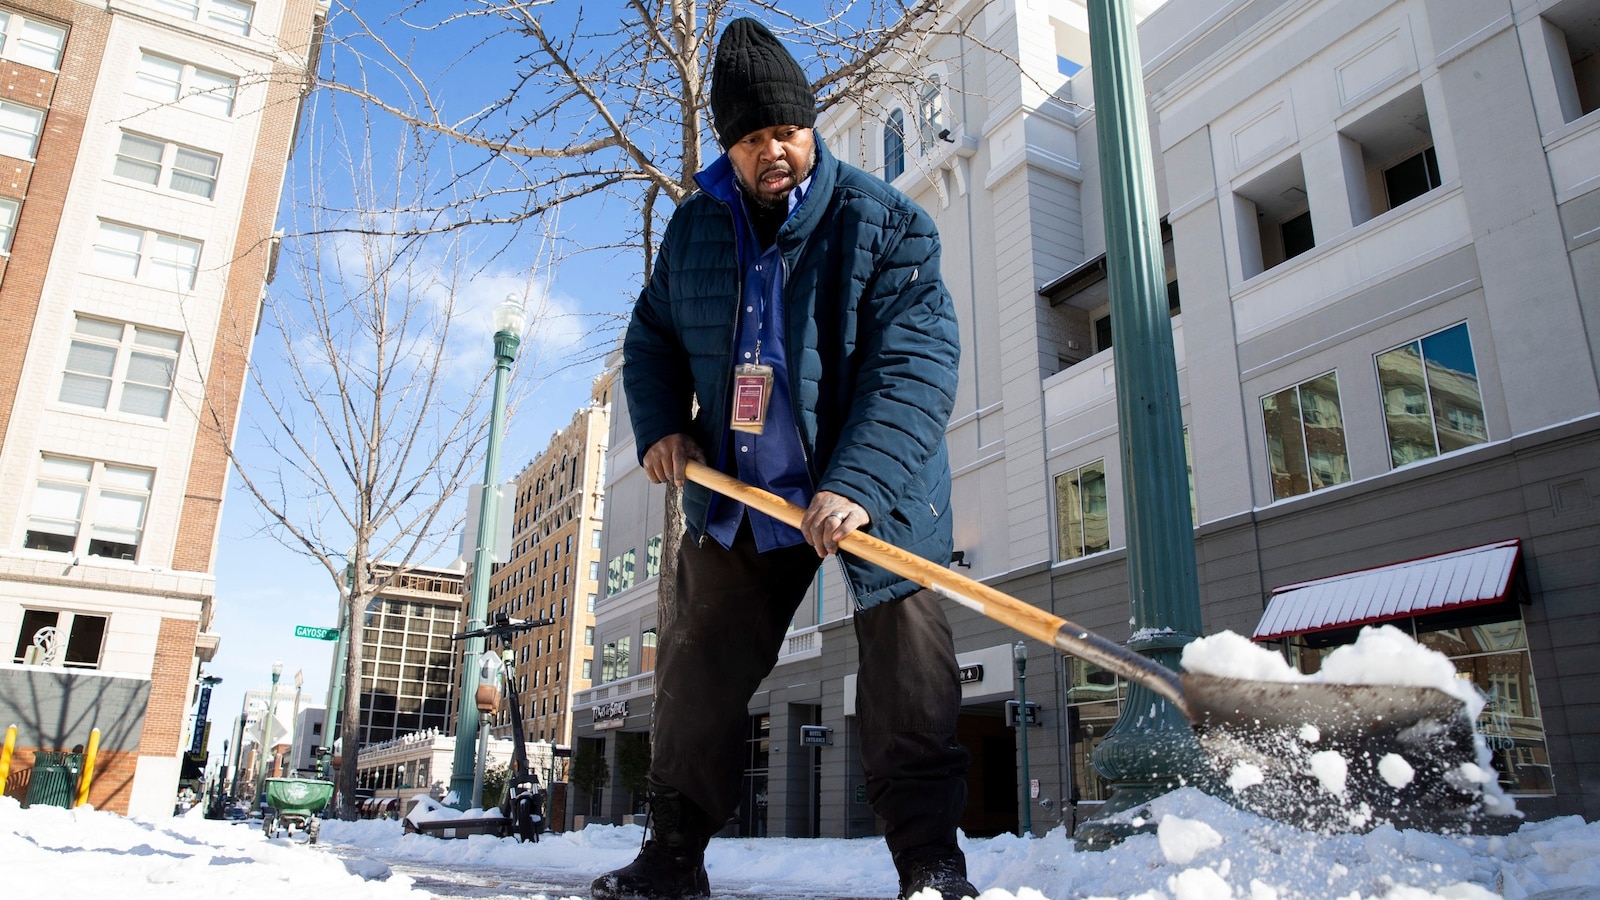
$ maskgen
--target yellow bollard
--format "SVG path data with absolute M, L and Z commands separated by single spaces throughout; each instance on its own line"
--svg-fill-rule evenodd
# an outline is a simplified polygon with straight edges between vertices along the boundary
M 91 732 L 85 755 L 83 768 L 73 806 L 77 807 L 87 803 L 93 778 L 100 733 L 99 728 L 94 728 Z
M 4 786 L 9 774 L 10 765 L 16 741 L 17 731 L 17 726 L 13 724 L 8 727 L 3 745 L 0 749 L 0 794 L 3 794 Z

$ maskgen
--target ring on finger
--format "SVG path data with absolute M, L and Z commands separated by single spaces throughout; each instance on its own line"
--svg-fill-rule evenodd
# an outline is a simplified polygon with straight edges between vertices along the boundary
M 836 518 L 842 521 L 848 517 L 848 513 L 841 511 L 834 511 L 828 514 L 830 518 Z

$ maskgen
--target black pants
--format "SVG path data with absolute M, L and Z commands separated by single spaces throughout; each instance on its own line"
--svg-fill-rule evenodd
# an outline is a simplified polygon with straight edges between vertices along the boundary
M 676 619 L 659 635 L 650 781 L 680 791 L 720 824 L 738 808 L 747 744 L 748 702 L 764 677 L 772 671 L 796 609 L 804 598 L 821 561 L 808 544 L 759 554 L 748 527 L 741 527 L 731 551 L 708 537 L 700 547 L 686 538 L 679 553 Z M 971 756 L 955 738 L 960 692 L 951 630 L 937 596 L 926 589 L 899 601 L 856 612 L 853 622 L 859 645 L 857 708 L 868 799 L 887 824 L 886 838 L 891 853 L 933 845 L 955 847 L 955 830 L 966 801 L 965 774 Z

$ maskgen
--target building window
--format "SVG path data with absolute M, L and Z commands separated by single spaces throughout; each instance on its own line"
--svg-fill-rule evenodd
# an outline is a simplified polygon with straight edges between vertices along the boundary
M 591 548 L 598 549 L 601 547 L 602 537 L 602 531 L 599 529 L 594 529 L 591 534 Z
M 233 34 L 248 36 L 255 9 L 254 4 L 240 0 L 151 0 L 152 5 L 179 17 L 194 21 L 202 21 L 208 25 Z
M 904 113 L 897 108 L 888 116 L 883 137 L 884 181 L 892 182 L 905 171 L 905 132 Z
M 1279 500 L 1350 481 L 1350 474 L 1336 373 L 1331 372 L 1262 398 L 1261 402 L 1271 477 L 1273 500 Z
M 30 549 L 130 560 L 136 559 L 153 481 L 153 471 L 95 461 L 43 455 L 41 461 L 24 543 Z
M 165 103 L 180 103 L 190 108 L 223 116 L 231 116 L 237 89 L 237 78 L 221 73 L 165 57 L 144 53 L 140 58 L 133 84 L 133 92 L 138 95 Z
M 1103 459 L 1055 476 L 1055 485 L 1058 531 L 1058 560 L 1074 559 L 1109 549 L 1107 489 Z
M 99 668 L 108 619 L 103 616 L 52 610 L 24 609 L 13 658 L 14 663 L 57 666 L 72 668 Z
M 584 646 L 592 647 L 594 642 L 594 626 L 586 626 L 584 632 Z
M 165 184 L 168 189 L 209 199 L 213 198 L 220 161 L 218 155 L 124 132 L 121 139 L 113 171 L 116 176 L 150 185 L 159 185 L 163 182 L 162 173 L 166 170 Z
M 1238 225 L 1242 275 L 1249 279 L 1315 247 L 1304 172 L 1300 156 L 1296 155 L 1234 190 L 1234 218 Z
M 640 673 L 650 672 L 654 670 L 658 635 L 656 628 L 644 629 L 641 638 Z
M 169 408 L 181 336 L 131 325 L 81 316 L 77 319 L 58 398 L 62 402 L 104 410 L 110 408 L 115 394 L 115 408 L 121 412 L 164 419 Z
M 1385 169 L 1383 173 L 1385 187 L 1390 209 L 1399 206 L 1440 186 L 1441 180 L 1435 149 L 1430 146 Z
M 945 128 L 943 121 L 943 91 L 940 77 L 934 74 L 921 86 L 918 97 L 918 119 L 919 135 L 924 154 L 928 152 Z
M 582 661 L 582 676 L 583 680 L 592 680 L 592 659 L 587 658 Z
M 34 157 L 45 114 L 44 110 L 0 100 L 0 153 L 18 159 L 28 160 Z
M 1376 355 L 1376 362 L 1392 465 L 1396 468 L 1487 441 L 1486 425 L 1468 327 L 1463 323 Z
M 629 661 L 631 638 L 623 637 L 616 641 L 605 644 L 602 654 L 601 671 L 601 683 L 607 683 L 627 677 L 630 673 Z
M 11 198 L 0 197 L 0 254 L 9 255 L 11 248 L 20 207 L 19 201 Z
M 600 564 L 597 560 L 590 562 L 589 580 L 598 581 L 600 576 L 599 568 Z M 591 607 L 590 611 L 592 611 L 592 603 Z
M 663 538 L 663 534 L 658 534 L 651 537 L 647 543 L 646 564 L 646 579 L 655 578 L 660 575 Z
M 101 221 L 93 251 L 94 269 L 101 274 L 137 280 L 155 286 L 179 290 L 194 288 L 202 244 L 197 241 L 126 225 Z
M 41 69 L 53 71 L 57 70 L 66 35 L 66 29 L 23 17 L 14 13 L 0 11 L 0 58 Z
M 1562 120 L 1569 123 L 1600 109 L 1600 20 L 1595 17 L 1591 0 L 1565 0 L 1565 2 L 1547 5 L 1539 19 L 1545 45 L 1548 51 Z
M 597 593 L 588 593 L 586 599 L 586 612 L 591 614 L 594 612 L 597 599 Z

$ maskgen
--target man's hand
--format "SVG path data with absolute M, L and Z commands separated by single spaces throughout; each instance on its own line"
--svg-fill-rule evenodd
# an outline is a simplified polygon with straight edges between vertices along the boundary
M 842 496 L 824 490 L 814 496 L 802 519 L 801 530 L 807 542 L 813 546 L 820 557 L 825 557 L 837 551 L 840 542 L 845 536 L 870 524 L 870 517 L 864 508 Z
M 642 461 L 642 467 L 648 479 L 653 483 L 664 483 L 669 481 L 680 489 L 685 482 L 687 462 L 693 460 L 704 464 L 706 460 L 704 454 L 693 438 L 686 434 L 678 433 L 660 439 L 647 450 Z

